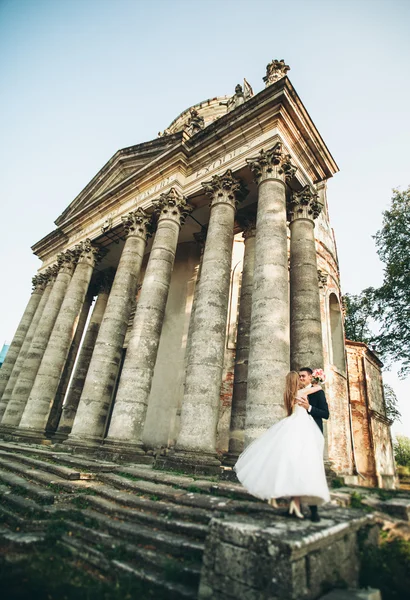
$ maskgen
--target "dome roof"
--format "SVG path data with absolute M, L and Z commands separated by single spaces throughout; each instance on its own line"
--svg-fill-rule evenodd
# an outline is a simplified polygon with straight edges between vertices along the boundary
M 205 123 L 205 127 L 217 119 L 226 114 L 227 110 L 226 105 L 220 105 L 220 102 L 226 102 L 232 96 L 222 96 L 206 100 L 192 106 L 183 111 L 180 115 L 176 117 L 164 132 L 165 135 L 169 135 L 182 130 L 186 124 L 190 116 L 190 110 L 195 109 L 198 113 L 200 117 L 203 117 Z

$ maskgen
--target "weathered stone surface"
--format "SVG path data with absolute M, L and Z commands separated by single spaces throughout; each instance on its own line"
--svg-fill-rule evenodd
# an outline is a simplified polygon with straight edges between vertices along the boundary
M 15 363 L 0 401 L 0 423 L 12 394 L 15 385 L 25 361 L 29 349 L 37 328 L 39 322 L 51 291 L 51 288 L 54 282 L 54 277 L 50 277 L 41 296 L 41 298 L 31 322 L 16 361 Z
M 389 418 L 386 417 L 386 411 L 381 374 L 380 372 L 381 364 L 378 358 L 366 345 L 359 342 L 346 341 L 346 351 L 348 364 L 350 397 L 356 465 L 358 471 L 363 477 L 352 479 L 348 482 L 371 486 L 375 485 L 393 490 L 396 486 L 395 468 Z
M 247 222 L 243 234 L 245 241 L 245 247 L 243 263 L 240 303 L 238 322 L 233 389 L 228 453 L 224 460 L 224 464 L 234 464 L 244 447 L 248 368 L 249 358 L 249 343 L 252 303 L 253 280 L 255 260 L 255 241 L 256 227 L 255 221 Z
M 46 430 L 48 434 L 52 434 L 56 431 L 61 415 L 63 403 L 72 374 L 78 351 L 84 333 L 84 329 L 89 315 L 90 309 L 94 296 L 94 290 L 89 287 L 79 315 L 78 321 L 74 336 L 71 344 L 60 380 L 58 388 L 55 396 L 47 423 Z
M 210 217 L 197 294 L 194 319 L 185 382 L 185 391 L 182 408 L 180 430 L 176 446 L 179 456 L 174 456 L 175 461 L 181 458 L 181 465 L 191 462 L 195 463 L 199 458 L 204 461 L 217 464 L 216 457 L 216 430 L 222 373 L 228 304 L 235 207 L 243 191 L 240 182 L 233 177 L 231 171 L 220 177 L 216 175 L 209 184 L 204 184 L 207 193 L 212 196 Z
M 35 380 L 51 334 L 62 304 L 75 267 L 75 256 L 70 250 L 59 256 L 59 271 L 42 314 L 22 369 L 14 387 L 12 395 L 2 419 L 2 426 L 13 428 L 19 425 Z
M 157 229 L 151 250 L 131 333 L 107 438 L 106 444 L 120 444 L 142 446 L 141 437 L 145 421 L 147 406 L 158 349 L 167 299 L 180 229 L 191 209 L 173 188 L 167 194 L 162 194 L 156 206 L 159 216 Z
M 109 289 L 102 289 L 99 293 L 97 297 L 83 342 L 75 371 L 66 400 L 62 408 L 61 416 L 58 424 L 57 433 L 60 437 L 65 437 L 71 432 L 86 377 L 97 337 L 107 304 L 109 296 Z
M 261 151 L 257 158 L 248 161 L 258 183 L 258 209 L 256 227 L 254 282 L 253 286 L 247 394 L 247 405 L 245 431 L 245 446 L 256 438 L 273 423 L 284 416 L 283 395 L 285 376 L 289 369 L 289 298 L 285 180 L 294 174 L 295 169 L 288 158 L 283 155 L 281 143 L 277 143 L 269 152 Z
M 139 275 L 147 239 L 150 231 L 151 223 L 150 219 L 141 209 L 131 213 L 123 219 L 127 234 L 127 238 L 122 253 L 95 345 L 81 397 L 71 433 L 66 443 L 76 445 L 94 445 L 100 443 L 104 433 L 107 417 L 121 360 L 123 345 L 133 301 L 135 297 L 137 288 Z
M 61 376 L 75 332 L 79 316 L 82 309 L 97 258 L 98 248 L 94 246 L 88 240 L 78 247 L 78 262 L 68 287 L 41 363 L 19 426 L 19 433 L 36 431 L 41 434 L 45 431 L 50 412 L 59 384 Z
M 37 276 L 33 281 L 34 289 L 31 295 L 25 310 L 9 348 L 4 361 L 0 370 L 0 399 L 4 391 L 17 359 L 32 320 L 35 314 L 41 298 L 44 288 L 40 279 Z
M 368 515 L 363 516 L 357 511 L 349 515 L 348 511 L 334 511 L 333 518 L 324 520 L 319 525 L 306 522 L 284 523 L 277 521 L 265 526 L 258 521 L 237 517 L 212 520 L 205 548 L 199 593 L 199 600 L 219 598 L 245 598 L 287 600 L 313 599 L 320 595 L 323 584 L 338 586 L 343 581 L 350 585 L 357 585 L 359 561 L 358 531 L 362 536 L 372 522 L 372 517 Z
M 364 589 L 353 589 L 340 589 L 334 590 L 330 592 L 325 595 L 320 597 L 320 600 L 382 600 L 382 597 L 380 591 L 375 589 L 370 588 Z
M 305 366 L 313 368 L 323 368 L 323 346 L 317 266 L 316 251 L 314 232 L 314 220 L 319 214 L 322 207 L 318 201 L 316 192 L 307 185 L 301 192 L 292 194 L 288 209 L 290 225 L 290 334 L 290 363 L 291 369 L 296 371 Z

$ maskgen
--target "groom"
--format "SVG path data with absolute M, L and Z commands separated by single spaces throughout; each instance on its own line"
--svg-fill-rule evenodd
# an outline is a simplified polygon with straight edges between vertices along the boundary
M 323 419 L 327 420 L 329 417 L 329 411 L 325 395 L 323 390 L 320 390 L 312 394 L 299 400 L 298 404 L 307 410 L 314 420 L 323 434 Z M 299 370 L 299 378 L 304 387 L 312 386 L 312 378 L 313 372 L 311 368 L 307 367 L 304 367 Z M 320 519 L 317 506 L 310 506 L 311 514 L 311 521 L 319 523 Z

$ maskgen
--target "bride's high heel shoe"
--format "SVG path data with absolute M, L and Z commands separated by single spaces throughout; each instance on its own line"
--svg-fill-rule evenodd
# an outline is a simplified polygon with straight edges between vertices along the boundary
M 293 501 L 295 500 L 291 500 L 289 507 L 289 515 L 291 515 L 294 513 L 296 514 L 294 515 L 300 519 L 303 519 L 304 517 L 304 516 L 297 507 L 295 502 Z

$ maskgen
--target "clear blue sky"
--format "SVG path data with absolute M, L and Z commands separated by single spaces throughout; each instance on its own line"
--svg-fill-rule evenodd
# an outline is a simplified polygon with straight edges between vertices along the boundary
M 336 233 L 344 292 L 356 293 L 368 286 L 381 284 L 382 269 L 371 237 L 381 225 L 382 213 L 388 206 L 392 188 L 409 186 L 410 94 L 409 62 L 410 52 L 410 0 L 206 0 L 0 0 L 0 113 L 1 251 L 0 340 L 11 339 L 29 297 L 31 278 L 41 263 L 31 253 L 30 246 L 54 228 L 53 222 L 117 149 L 155 138 L 182 110 L 204 99 L 233 92 L 236 84 L 246 77 L 256 93 L 262 89 L 266 65 L 272 58 L 283 58 L 292 67 L 288 75 L 341 169 L 329 186 L 328 198 L 332 223 Z M 404 423 L 394 429 L 410 435 L 410 381 L 399 382 L 393 372 L 385 375 L 398 394 Z

